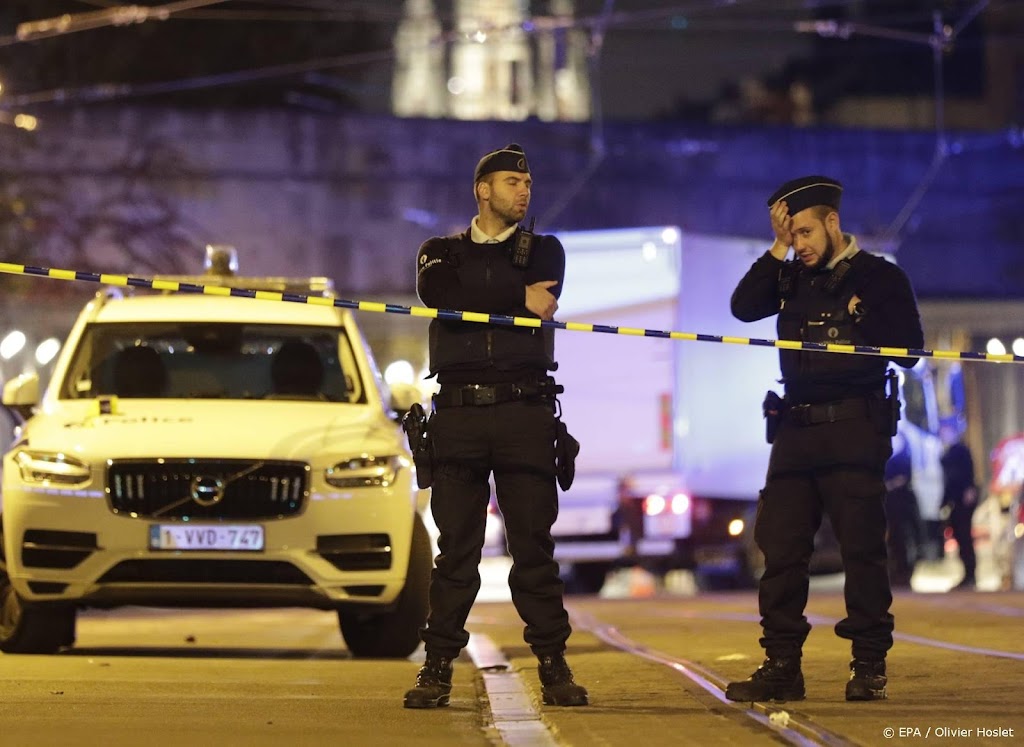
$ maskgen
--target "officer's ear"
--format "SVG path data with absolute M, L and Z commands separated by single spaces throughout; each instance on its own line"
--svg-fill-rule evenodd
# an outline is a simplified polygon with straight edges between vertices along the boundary
M 491 188 L 489 181 L 485 180 L 481 180 L 474 185 L 475 198 L 478 203 L 487 199 L 489 200 Z
M 835 211 L 830 211 L 826 217 L 825 222 L 826 228 L 831 231 L 840 232 L 840 225 L 839 214 Z

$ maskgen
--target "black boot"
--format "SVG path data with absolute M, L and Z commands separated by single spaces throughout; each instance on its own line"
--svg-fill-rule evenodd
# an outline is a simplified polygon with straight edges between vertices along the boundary
M 747 680 L 729 683 L 724 696 L 729 700 L 750 702 L 774 700 L 785 701 L 805 699 L 805 689 L 800 656 L 792 657 L 768 657 L 758 669 Z
M 846 701 L 866 701 L 887 699 L 886 689 L 887 681 L 885 660 L 869 660 L 853 659 L 850 664 L 850 678 L 846 686 Z
M 406 692 L 404 699 L 404 708 L 432 708 L 448 706 L 451 688 L 452 672 L 452 659 L 428 653 L 424 663 L 419 671 L 414 688 Z
M 539 657 L 538 673 L 542 688 L 543 703 L 547 705 L 566 706 L 580 706 L 588 704 L 588 694 L 585 688 L 575 683 L 571 670 L 563 655 L 557 654 Z

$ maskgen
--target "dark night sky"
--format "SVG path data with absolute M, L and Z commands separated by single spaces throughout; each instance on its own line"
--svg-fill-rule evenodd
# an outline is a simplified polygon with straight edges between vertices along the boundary
M 0 7 L 0 76 L 8 100 L 58 89 L 107 97 L 91 88 L 101 83 L 130 84 L 137 100 L 193 105 L 294 105 L 381 113 L 388 111 L 392 37 L 403 6 L 399 0 L 230 0 L 174 15 L 170 20 L 84 31 L 30 41 L 15 41 L 17 24 L 64 14 L 92 14 L 114 5 L 110 0 L 5 0 Z M 723 4 L 720 0 L 577 0 L 577 17 L 592 28 L 606 7 L 611 7 L 600 57 L 601 100 L 606 118 L 647 119 L 668 116 L 701 116 L 701 107 L 718 95 L 725 84 L 754 76 L 782 86 L 797 76 L 807 80 L 826 98 L 850 93 L 927 94 L 931 92 L 931 51 L 921 40 L 930 30 L 935 8 L 953 25 L 978 3 L 974 0 L 739 0 Z M 984 85 L 983 18 L 967 25 L 946 62 L 948 93 L 980 96 Z M 793 30 L 797 21 L 834 20 L 858 24 L 849 40 L 829 39 Z M 919 34 L 917 42 L 878 38 L 869 29 Z M 434 0 L 442 19 L 450 24 L 453 0 Z M 288 63 L 303 68 L 288 75 L 274 75 L 275 67 Z M 231 84 L 209 85 L 225 72 L 233 75 Z M 546 12 L 547 0 L 533 0 L 533 13 Z M 160 6 L 173 0 L 138 0 L 139 5 Z M 1019 4 L 1022 0 L 992 0 L 999 5 Z M 147 86 L 164 82 L 157 94 Z

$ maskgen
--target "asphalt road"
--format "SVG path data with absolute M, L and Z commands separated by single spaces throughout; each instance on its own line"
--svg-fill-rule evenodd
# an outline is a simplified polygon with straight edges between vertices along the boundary
M 808 699 L 787 704 L 734 704 L 723 700 L 720 689 L 726 681 L 747 676 L 760 662 L 756 600 L 752 592 L 694 595 L 677 579 L 667 590 L 634 571 L 609 580 L 603 597 L 572 597 L 569 604 L 575 630 L 568 654 L 579 681 L 590 690 L 591 706 L 564 710 L 540 705 L 534 660 L 522 641 L 522 625 L 501 589 L 506 567 L 496 560 L 487 564 L 487 583 L 470 619 L 473 642 L 457 665 L 451 708 L 414 712 L 401 707 L 401 694 L 413 683 L 418 661 L 354 660 L 347 655 L 332 614 L 305 610 L 157 610 L 136 608 L 82 613 L 75 648 L 52 657 L 0 655 L 0 745 L 188 746 L 207 745 L 618 745 L 903 744 L 925 739 L 958 744 L 1010 744 L 1024 740 L 1024 712 L 1019 703 L 1024 674 L 1024 592 L 899 593 L 894 603 L 898 638 L 889 660 L 890 700 L 872 703 L 846 703 L 843 695 L 850 649 L 831 630 L 844 611 L 838 578 L 816 580 L 808 613 L 814 626 L 803 656 Z

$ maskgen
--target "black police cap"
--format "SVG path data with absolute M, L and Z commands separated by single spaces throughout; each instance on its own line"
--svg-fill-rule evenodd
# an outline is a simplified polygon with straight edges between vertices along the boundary
M 476 167 L 474 175 L 474 183 L 478 182 L 485 175 L 499 171 L 509 171 L 523 173 L 531 173 L 522 146 L 513 142 L 503 148 L 486 154 L 480 160 Z
M 808 208 L 821 205 L 826 206 L 838 211 L 842 195 L 843 188 L 840 182 L 829 177 L 817 175 L 812 175 L 788 181 L 776 190 L 767 203 L 769 208 L 782 199 L 787 203 L 789 215 L 792 216 Z

